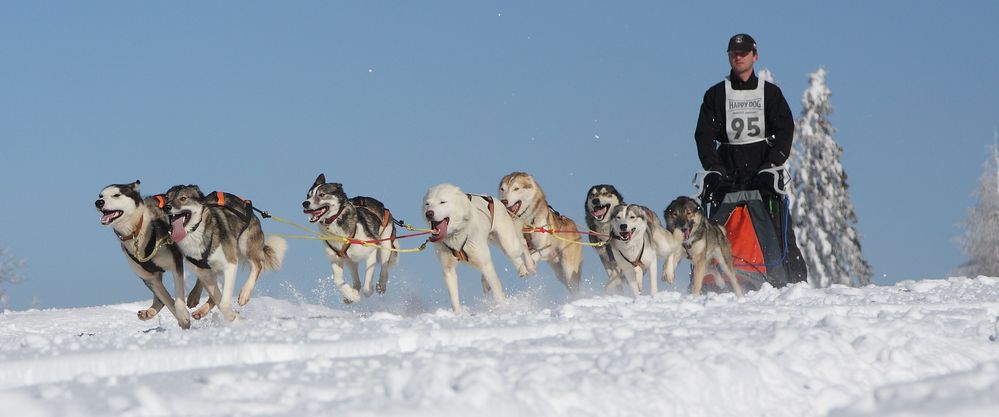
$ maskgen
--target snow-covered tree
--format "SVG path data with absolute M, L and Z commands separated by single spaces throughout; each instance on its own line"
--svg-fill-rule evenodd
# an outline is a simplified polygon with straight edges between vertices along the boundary
M 757 75 L 758 79 L 772 83 L 777 84 L 775 80 L 772 72 L 767 68 L 763 68 L 763 69 L 759 71 Z
M 862 253 L 859 235 L 855 228 L 857 217 L 848 193 L 847 176 L 839 160 L 843 151 L 832 136 L 835 131 L 827 116 L 833 112 L 830 100 L 831 92 L 825 82 L 826 71 L 820 68 L 810 75 L 810 85 L 803 94 L 801 115 L 796 122 L 795 135 L 795 147 L 790 159 L 793 193 L 791 205 L 793 223 L 798 245 L 809 269 L 808 280 L 814 287 L 827 287 L 833 284 L 855 285 L 860 286 L 869 284 L 871 276 L 870 267 Z
M 6 306 L 6 292 L 4 288 L 5 285 L 20 282 L 21 278 L 18 272 L 22 265 L 22 261 L 16 259 L 9 255 L 6 249 L 0 246 L 0 311 L 1 313 Z
M 999 150 L 994 142 L 990 147 L 989 155 L 984 164 L 984 168 L 978 188 L 975 192 L 978 201 L 976 205 L 969 210 L 967 219 L 963 222 L 964 232 L 960 240 L 961 248 L 968 259 L 961 265 L 960 272 L 968 276 L 975 276 L 982 275 L 994 277 L 999 276 Z

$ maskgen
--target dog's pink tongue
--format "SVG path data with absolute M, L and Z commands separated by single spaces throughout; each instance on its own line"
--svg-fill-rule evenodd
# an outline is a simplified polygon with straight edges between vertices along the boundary
M 106 224 L 110 223 L 110 222 L 115 214 L 115 212 L 110 212 L 103 214 L 101 217 L 101 223 L 106 225 Z
M 178 216 L 171 224 L 171 237 L 173 241 L 178 242 L 184 238 L 186 234 L 186 230 L 184 228 L 184 216 Z
M 435 225 L 437 226 L 433 228 L 434 234 L 430 238 L 430 242 L 437 242 L 443 240 L 447 236 L 447 232 L 449 221 L 450 220 L 446 218 Z

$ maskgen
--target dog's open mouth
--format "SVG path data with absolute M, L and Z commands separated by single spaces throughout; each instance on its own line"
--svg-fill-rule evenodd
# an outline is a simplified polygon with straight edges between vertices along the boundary
M 624 241 L 630 241 L 633 235 L 634 230 L 630 230 L 632 231 L 619 231 L 617 234 L 618 239 Z
M 602 221 L 607 214 L 609 210 L 610 204 L 607 205 L 597 206 L 593 209 L 591 214 L 598 220 Z
M 123 215 L 123 211 L 119 210 L 101 210 L 102 215 L 100 220 L 102 225 L 107 225 L 111 223 L 122 215 Z
M 506 207 L 508 211 L 509 212 L 515 215 L 518 215 L 521 205 L 521 201 L 517 201 L 517 202 L 511 205 Z
M 447 230 L 449 222 L 449 218 L 446 218 L 440 221 L 431 221 L 431 229 L 432 233 L 429 239 L 430 242 L 438 242 L 444 239 L 447 234 Z
M 328 211 L 330 207 L 327 205 L 326 205 L 314 210 L 303 210 L 304 213 L 310 215 L 309 222 L 314 223 L 320 220 Z
M 178 242 L 182 240 L 186 235 L 185 225 L 190 221 L 191 215 L 190 211 L 185 210 L 169 216 L 171 225 L 171 237 L 173 241 Z

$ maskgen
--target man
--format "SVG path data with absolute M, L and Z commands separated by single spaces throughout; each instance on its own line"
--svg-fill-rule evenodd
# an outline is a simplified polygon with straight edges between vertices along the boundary
M 709 88 L 704 95 L 694 136 L 700 160 L 705 171 L 715 171 L 705 176 L 701 203 L 706 207 L 718 207 L 727 191 L 758 190 L 778 231 L 783 231 L 784 199 L 775 189 L 774 173 L 765 170 L 783 165 L 789 157 L 792 146 L 794 123 L 790 109 L 779 87 L 771 83 L 758 79 L 753 67 L 759 56 L 755 40 L 749 34 L 737 34 L 729 40 L 727 52 L 731 71 L 726 79 Z M 786 233 L 788 250 L 784 262 L 789 272 L 788 281 L 793 282 L 806 281 L 807 269 L 796 244 L 793 228 L 789 227 Z

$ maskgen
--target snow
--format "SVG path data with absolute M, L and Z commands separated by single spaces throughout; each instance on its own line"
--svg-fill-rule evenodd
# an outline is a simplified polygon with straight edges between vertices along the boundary
M 650 297 L 593 296 L 550 307 L 515 293 L 505 306 L 474 306 L 462 317 L 443 310 L 398 309 L 405 314 L 300 303 L 260 296 L 241 309 L 242 320 L 227 325 L 214 313 L 184 332 L 165 311 L 151 321 L 139 322 L 134 314 L 148 302 L 70 309 L 34 310 L 0 313 L 0 416 L 477 416 L 992 416 L 999 415 L 999 342 L 995 342 L 999 312 L 999 278 L 904 281 L 892 286 L 810 288 L 803 283 L 780 289 L 766 287 L 739 300 L 729 293 L 694 297 L 673 291 Z

